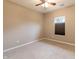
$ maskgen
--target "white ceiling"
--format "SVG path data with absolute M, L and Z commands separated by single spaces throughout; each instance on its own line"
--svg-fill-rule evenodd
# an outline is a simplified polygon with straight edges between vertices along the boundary
M 50 2 L 56 2 L 56 6 L 51 6 L 51 5 L 47 8 L 46 9 L 41 6 L 34 6 L 37 4 L 42 2 L 39 0 L 8 0 L 10 1 L 23 6 L 34 10 L 37 11 L 44 13 L 53 11 L 57 9 L 65 7 L 70 6 L 76 3 L 75 2 L 74 0 L 47 0 Z M 64 3 L 64 7 L 63 5 Z

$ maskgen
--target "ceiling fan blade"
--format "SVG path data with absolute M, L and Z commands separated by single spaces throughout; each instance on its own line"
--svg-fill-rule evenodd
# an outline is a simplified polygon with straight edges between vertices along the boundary
M 45 3 L 45 0 L 39 0 L 43 3 Z
M 57 4 L 55 3 L 48 3 L 54 6 Z
M 38 6 L 44 3 L 38 3 L 40 4 L 36 4 L 35 6 Z

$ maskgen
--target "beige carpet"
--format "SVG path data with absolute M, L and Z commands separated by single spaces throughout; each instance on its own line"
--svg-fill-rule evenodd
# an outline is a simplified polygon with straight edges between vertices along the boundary
M 31 44 L 17 49 L 4 53 L 4 59 L 75 59 L 75 56 L 74 53 L 75 55 L 74 51 L 74 47 L 63 44 L 58 44 L 60 43 L 53 42 L 46 40 L 42 40 L 38 42 L 36 42 Z

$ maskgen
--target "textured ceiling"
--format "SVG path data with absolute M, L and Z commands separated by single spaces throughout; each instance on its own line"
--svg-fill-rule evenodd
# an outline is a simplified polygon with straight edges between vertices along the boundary
M 48 8 L 46 8 L 46 9 L 41 6 L 34 6 L 37 4 L 42 2 L 39 0 L 9 0 L 9 1 L 23 6 L 34 10 L 40 12 L 44 13 L 53 11 L 57 9 L 69 6 L 73 5 L 75 2 L 74 0 L 47 0 L 50 2 L 55 2 L 56 4 L 56 6 L 51 6 L 50 4 Z

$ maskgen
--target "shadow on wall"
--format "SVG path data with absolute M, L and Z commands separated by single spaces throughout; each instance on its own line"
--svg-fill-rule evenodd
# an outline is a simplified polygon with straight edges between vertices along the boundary
M 31 23 L 26 23 L 28 24 L 24 24 L 16 28 L 11 29 L 5 32 L 4 33 L 3 37 L 4 35 L 4 50 L 18 45 L 20 44 L 27 43 L 36 39 L 39 37 L 41 29 L 41 26 L 39 24 Z

